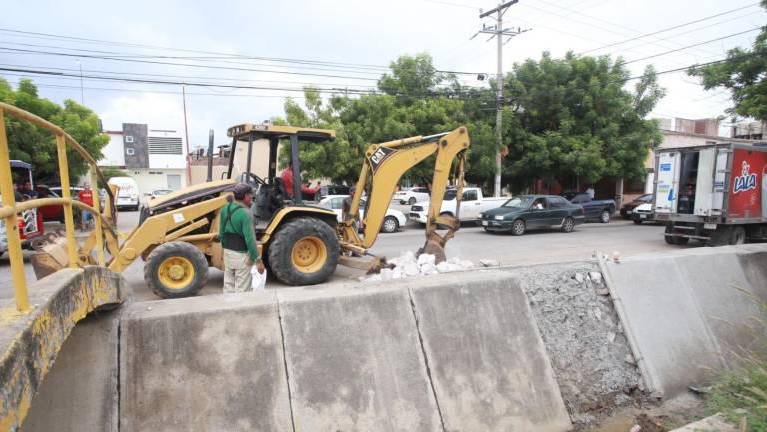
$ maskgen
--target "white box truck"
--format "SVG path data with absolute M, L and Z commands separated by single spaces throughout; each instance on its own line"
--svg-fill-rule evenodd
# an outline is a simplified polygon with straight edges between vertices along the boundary
M 767 144 L 720 143 L 703 146 L 656 150 L 654 213 L 657 221 L 666 223 L 665 239 L 668 244 L 686 244 L 691 239 L 699 240 L 713 246 L 741 244 L 749 240 L 767 240 Z

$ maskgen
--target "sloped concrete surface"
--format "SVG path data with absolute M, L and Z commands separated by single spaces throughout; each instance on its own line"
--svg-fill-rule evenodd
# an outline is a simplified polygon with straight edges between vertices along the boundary
M 123 280 L 120 275 L 96 266 L 88 266 L 81 269 L 63 269 L 29 285 L 31 310 L 27 312 L 17 312 L 13 299 L 0 299 L 0 430 L 14 430 L 20 427 L 30 408 L 33 398 L 56 359 L 59 352 L 77 322 L 96 309 L 116 305 L 122 302 Z
M 437 399 L 442 410 L 446 431 L 565 431 L 570 429 L 570 420 L 525 295 L 518 280 L 501 273 L 475 273 L 456 275 L 438 285 L 411 287 L 412 297 Z
M 31 408 L 20 431 L 25 432 L 118 432 L 118 326 L 119 310 L 90 315 L 79 322 L 65 342 L 52 368 L 33 399 Z
M 442 431 L 438 409 L 430 385 L 407 290 L 398 283 L 399 288 L 389 289 L 377 285 L 375 289 L 314 292 L 309 290 L 279 294 L 295 428 L 299 431 Z
M 292 431 L 289 402 L 276 300 L 273 294 L 264 292 L 200 297 L 165 301 L 135 303 L 126 309 L 121 324 L 121 432 L 152 431 Z
M 619 263 L 605 262 L 601 264 L 618 312 L 625 327 L 648 387 L 658 395 L 669 397 L 684 391 L 689 385 L 705 383 L 716 371 L 736 363 L 741 350 L 759 342 L 764 335 L 762 331 L 756 331 L 753 324 L 767 316 L 757 305 L 758 299 L 767 299 L 767 270 L 763 260 L 767 251 L 767 244 L 690 249 L 667 254 L 626 258 Z

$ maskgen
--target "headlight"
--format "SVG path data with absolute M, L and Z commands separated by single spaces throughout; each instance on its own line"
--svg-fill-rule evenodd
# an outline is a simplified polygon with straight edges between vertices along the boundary
M 496 215 L 494 219 L 498 221 L 500 221 L 504 220 L 504 216 L 502 215 Z

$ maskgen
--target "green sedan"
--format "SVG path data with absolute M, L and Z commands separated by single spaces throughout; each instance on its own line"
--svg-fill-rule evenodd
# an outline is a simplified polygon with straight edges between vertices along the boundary
M 584 222 L 585 218 L 583 207 L 577 204 L 572 204 L 563 197 L 551 195 L 522 195 L 511 198 L 500 207 L 481 213 L 481 224 L 486 232 L 510 232 L 514 235 L 523 235 L 528 229 L 557 228 L 564 232 L 572 232 L 575 226 Z

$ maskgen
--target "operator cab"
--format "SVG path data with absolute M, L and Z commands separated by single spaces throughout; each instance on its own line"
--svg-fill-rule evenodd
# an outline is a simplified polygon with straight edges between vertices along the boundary
M 335 139 L 335 131 L 331 130 L 272 125 L 268 124 L 253 124 L 247 123 L 230 127 L 227 132 L 228 137 L 232 138 L 227 177 L 251 185 L 254 191 L 254 199 L 253 212 L 256 219 L 256 230 L 264 229 L 275 213 L 284 206 L 303 206 L 301 169 L 299 157 L 299 141 L 318 143 Z M 287 188 L 283 179 L 277 172 L 277 158 L 281 140 L 289 140 L 290 161 L 292 166 L 292 187 Z M 245 163 L 236 164 L 236 158 L 238 141 L 244 143 L 246 147 Z M 268 160 L 264 161 L 257 156 L 266 150 Z M 265 169 L 263 162 L 267 162 Z

